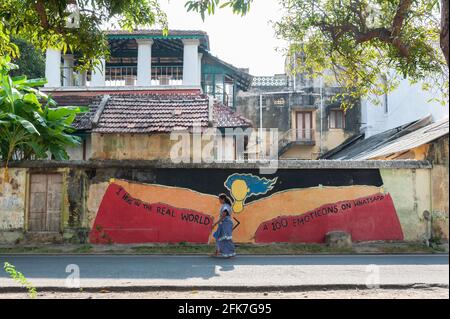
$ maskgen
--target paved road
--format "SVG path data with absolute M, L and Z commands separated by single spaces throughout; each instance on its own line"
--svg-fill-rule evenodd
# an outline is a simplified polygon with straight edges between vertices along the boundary
M 10 256 L 0 255 L 1 266 L 5 260 L 15 265 L 17 270 L 22 272 L 36 287 L 66 287 L 66 279 L 69 274 L 66 270 L 67 265 L 75 264 L 79 266 L 81 287 L 127 287 L 136 286 L 157 287 L 161 286 L 180 287 L 192 286 L 213 287 L 259 287 L 263 286 L 278 287 L 328 285 L 365 285 L 368 279 L 372 278 L 376 279 L 379 272 L 380 285 L 401 285 L 422 284 L 449 285 L 449 270 L 448 255 L 421 255 L 319 256 L 239 256 L 235 259 L 225 260 L 199 256 L 77 256 L 12 255 Z M 17 285 L 1 268 L 0 273 L 0 287 L 12 287 Z

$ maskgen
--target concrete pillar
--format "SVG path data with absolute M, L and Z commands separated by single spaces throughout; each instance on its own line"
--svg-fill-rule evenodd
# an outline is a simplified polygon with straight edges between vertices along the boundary
M 199 78 L 198 74 L 199 70 L 199 58 L 198 53 L 199 39 L 184 39 L 183 42 L 184 46 L 183 63 L 183 85 L 192 86 L 200 86 Z
M 202 61 L 203 53 L 199 53 L 198 56 L 198 85 L 201 85 L 201 73 Z
M 48 48 L 46 52 L 46 57 L 45 76 L 47 80 L 45 87 L 61 87 L 61 51 L 57 49 L 52 48 Z
M 92 70 L 90 87 L 101 87 L 105 86 L 105 73 L 106 75 L 105 59 L 103 58 L 100 59 L 100 64 Z
M 74 60 L 74 56 L 71 54 L 65 54 L 67 55 L 63 55 L 64 66 L 63 73 L 63 86 L 73 86 L 74 84 L 73 72 Z
M 152 76 L 151 69 L 152 51 L 153 39 L 137 39 L 138 47 L 137 75 L 137 86 L 151 86 L 151 74 Z
M 84 70 L 84 72 L 79 72 L 78 75 L 79 82 L 78 83 L 79 86 L 86 86 L 87 78 L 87 74 Z
M 82 72 L 77 72 L 77 79 L 74 84 L 76 86 L 86 86 L 87 76 L 87 75 L 86 71 Z

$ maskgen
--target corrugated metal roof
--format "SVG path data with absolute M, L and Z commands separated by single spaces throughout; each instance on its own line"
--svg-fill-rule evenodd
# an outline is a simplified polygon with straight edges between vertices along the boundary
M 367 155 L 385 146 L 401 137 L 433 123 L 431 117 L 426 117 L 383 132 L 366 138 L 365 133 L 354 136 L 351 137 L 339 146 L 331 150 L 320 157 L 321 159 L 344 160 L 358 160 L 367 158 Z
M 426 126 L 406 135 L 399 138 L 389 143 L 366 154 L 359 159 L 363 160 L 367 159 L 371 159 L 396 153 L 408 151 L 409 150 L 431 142 L 445 135 L 449 135 L 449 119 L 445 117 L 445 119 L 437 121 L 436 122 Z

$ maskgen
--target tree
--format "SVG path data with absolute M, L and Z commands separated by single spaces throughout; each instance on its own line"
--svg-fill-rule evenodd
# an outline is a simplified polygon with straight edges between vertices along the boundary
M 449 0 L 442 0 L 441 3 L 441 22 L 440 41 L 440 45 L 443 52 L 446 60 L 447 66 L 449 65 L 449 12 Z
M 443 88 L 442 92 L 447 98 L 448 80 L 448 47 L 446 52 L 444 44 L 442 52 L 439 48 L 439 42 L 443 35 L 439 13 L 439 2 L 434 0 L 281 0 L 286 13 L 282 20 L 276 24 L 277 35 L 292 42 L 289 53 L 293 58 L 295 52 L 304 52 L 300 59 L 296 58 L 296 71 L 303 72 L 311 71 L 315 74 L 322 74 L 329 70 L 333 71 L 333 77 L 345 90 L 343 96 L 358 98 L 362 96 L 378 95 L 390 91 L 397 85 L 399 76 L 410 79 L 412 82 L 427 81 L 425 87 L 429 87 L 429 81 L 433 81 Z M 448 36 L 448 19 L 447 21 L 447 38 Z M 448 4 L 449 0 L 442 0 Z
M 11 61 L 19 67 L 11 71 L 11 75 L 14 76 L 25 75 L 29 78 L 43 78 L 45 75 L 45 58 L 42 52 L 26 41 L 19 38 L 13 38 L 11 42 L 18 46 L 19 55 Z
M 218 0 L 191 0 L 186 2 L 185 6 L 188 11 L 194 11 L 199 12 L 203 20 L 205 20 L 205 14 L 207 13 L 210 15 L 215 13 L 217 7 L 222 8 L 228 7 L 232 8 L 234 14 L 239 14 L 244 15 L 250 10 L 251 4 L 253 0 L 228 0 L 224 1 Z
M 449 0 L 292 0 L 279 0 L 286 13 L 283 19 L 275 24 L 276 34 L 292 43 L 287 54 L 295 60 L 293 72 L 309 73 L 314 76 L 333 71 L 329 78 L 337 81 L 345 90 L 339 97 L 343 97 L 344 105 L 347 97 L 357 98 L 373 94 L 378 95 L 390 91 L 397 85 L 399 76 L 406 77 L 413 82 L 424 81 L 424 88 L 428 89 L 432 86 L 441 88 L 441 102 L 448 100 L 449 30 Z M 231 6 L 234 12 L 244 14 L 250 9 L 251 0 L 222 1 L 218 0 L 199 0 L 190 2 L 188 9 L 198 11 L 204 16 L 206 12 L 213 14 L 216 7 Z
M 55 160 L 64 160 L 70 158 L 65 150 L 66 147 L 80 145 L 80 138 L 71 134 L 75 130 L 71 125 L 77 114 L 86 111 L 86 108 L 70 106 L 62 107 L 56 107 L 56 102 L 48 96 L 35 88 L 46 83 L 45 79 L 29 79 L 25 76 L 11 77 L 9 73 L 18 67 L 11 63 L 9 58 L 0 58 L 0 160 L 4 160 L 5 166 L 4 181 L 8 181 L 8 165 L 11 160 L 38 159 L 47 158 L 49 153 Z
M 159 0 L 130 0 L 126 1 L 118 0 L 1 0 L 0 5 L 0 57 L 8 54 L 14 57 L 18 55 L 18 48 L 11 40 L 11 36 L 18 36 L 43 51 L 49 47 L 59 48 L 65 52 L 69 51 L 76 52 L 81 54 L 79 69 L 88 70 L 98 63 L 100 57 L 108 55 L 108 45 L 102 28 L 108 23 L 112 27 L 118 26 L 123 29 L 132 29 L 138 27 L 149 27 L 157 24 L 163 29 L 167 29 L 167 21 L 165 13 L 160 9 Z
M 16 57 L 19 51 L 17 45 L 10 40 L 13 35 L 25 40 L 43 52 L 49 47 L 61 49 L 65 52 L 70 51 L 81 54 L 77 70 L 87 70 L 98 64 L 100 57 L 109 55 L 107 42 L 102 28 L 109 27 L 130 30 L 137 28 L 149 28 L 156 25 L 162 29 L 165 35 L 168 31 L 167 16 L 161 9 L 159 0 L 17 0 L 1 0 L 0 5 L 0 56 L 9 55 Z M 219 1 L 193 0 L 186 3 L 188 10 L 199 11 L 204 18 L 205 11 L 213 12 Z M 232 7 L 235 12 L 246 12 L 248 0 L 233 0 L 221 4 Z

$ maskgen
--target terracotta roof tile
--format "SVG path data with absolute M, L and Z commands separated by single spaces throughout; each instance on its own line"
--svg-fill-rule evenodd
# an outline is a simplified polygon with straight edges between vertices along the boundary
M 252 122 L 244 117 L 233 111 L 230 108 L 220 104 L 216 104 L 214 110 L 214 123 L 217 127 L 221 128 L 246 127 L 252 127 Z
M 55 95 L 51 97 L 57 102 L 58 106 L 80 106 L 89 107 L 89 112 L 76 116 L 73 125 L 76 129 L 81 130 L 88 130 L 92 129 L 92 124 L 91 120 L 97 110 L 97 108 L 101 101 L 102 95 L 93 96 L 79 95 Z
M 209 122 L 209 100 L 207 95 L 197 93 L 181 94 L 144 94 L 140 93 L 132 94 L 114 94 L 110 96 L 95 127 L 92 124 L 92 120 L 97 111 L 104 94 L 93 96 L 67 96 L 54 97 L 60 105 L 85 105 L 89 102 L 89 112 L 77 117 L 73 125 L 77 130 L 91 130 L 98 133 L 144 133 L 163 132 L 167 133 L 178 130 L 190 130 L 196 122 L 204 128 L 212 126 Z M 251 127 L 251 122 L 222 104 L 216 104 L 213 109 L 213 126 L 220 128 L 237 127 Z

